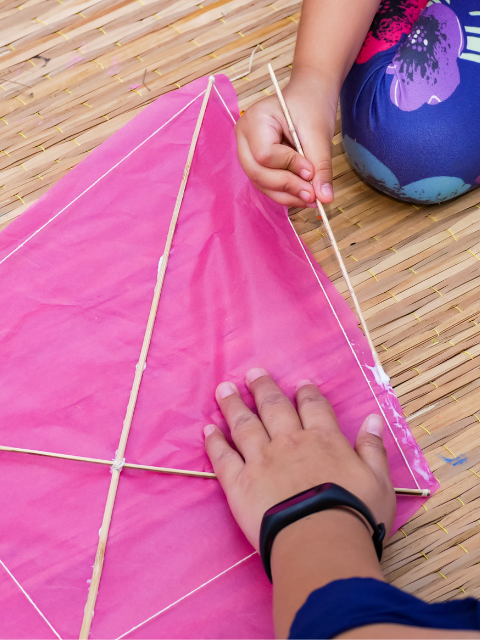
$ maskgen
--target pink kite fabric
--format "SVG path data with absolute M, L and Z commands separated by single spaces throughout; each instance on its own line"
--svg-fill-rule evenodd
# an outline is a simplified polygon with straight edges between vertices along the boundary
M 371 371 L 372 357 L 351 310 L 299 241 L 283 208 L 257 192 L 242 171 L 237 158 L 233 119 L 239 117 L 235 93 L 227 78 L 218 76 L 206 111 L 174 240 L 146 367 L 126 451 L 127 462 L 196 470 L 212 470 L 204 451 L 203 426 L 212 421 L 227 430 L 214 399 L 214 389 L 221 380 L 233 380 L 245 394 L 244 373 L 252 366 L 264 365 L 292 398 L 296 381 L 307 377 L 318 383 L 335 408 L 342 429 L 351 442 L 368 413 L 383 411 L 390 425 L 385 439 L 395 486 L 433 488 L 437 485 L 401 414 L 394 392 L 377 385 Z M 1 357 L 0 361 L 1 445 L 109 459 L 115 455 L 156 281 L 158 266 L 207 79 L 203 78 L 156 101 L 87 158 L 0 235 Z M 271 589 L 260 562 L 233 519 L 217 480 L 171 476 L 126 469 L 122 470 L 91 633 L 91 638 L 272 638 Z M 5 638 L 78 638 L 110 479 L 108 468 L 86 463 L 0 452 L 0 637 Z M 398 498 L 397 528 L 422 505 L 422 498 Z

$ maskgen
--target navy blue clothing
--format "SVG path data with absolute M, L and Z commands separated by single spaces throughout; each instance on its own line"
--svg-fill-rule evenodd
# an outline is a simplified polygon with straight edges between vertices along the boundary
M 316 639 L 333 638 L 348 630 L 367 625 L 382 623 L 398 624 L 435 629 L 445 629 L 480 630 L 480 603 L 473 598 L 429 604 L 386 583 L 370 578 L 352 578 L 333 582 L 313 592 L 302 607 L 297 613 L 291 628 L 289 638 Z
M 400 199 L 418 203 L 436 203 L 451 199 L 480 185 L 480 8 L 478 0 L 435 0 L 427 6 L 427 0 L 383 0 L 358 57 L 344 83 L 341 93 L 342 126 L 344 147 L 356 170 L 377 189 Z

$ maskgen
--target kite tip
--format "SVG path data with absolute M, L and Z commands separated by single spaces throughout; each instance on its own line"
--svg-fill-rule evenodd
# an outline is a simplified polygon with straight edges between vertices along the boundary
M 212 83 L 216 82 L 215 81 L 215 75 L 210 75 L 209 77 L 209 81 Z

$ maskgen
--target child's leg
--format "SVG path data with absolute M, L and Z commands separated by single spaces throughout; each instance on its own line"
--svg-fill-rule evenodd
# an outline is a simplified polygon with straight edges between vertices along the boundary
M 435 0 L 427 5 L 427 0 L 383 0 L 360 53 L 342 88 L 341 99 L 344 147 L 357 171 L 376 188 L 400 199 L 422 203 L 443 202 L 480 185 L 480 8 L 478 0 Z

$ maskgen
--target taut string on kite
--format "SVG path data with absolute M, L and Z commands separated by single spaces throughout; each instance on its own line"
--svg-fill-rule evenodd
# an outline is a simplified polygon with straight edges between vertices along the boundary
M 202 91 L 177 112 L 134 148 L 123 157 L 115 164 L 91 184 L 53 216 L 10 252 L 0 260 L 0 265 L 13 255 L 40 232 L 45 228 L 66 210 L 95 186 L 103 179 L 114 170 L 140 148 L 145 144 L 161 130 L 182 113 L 201 96 L 206 92 Z
M 3 562 L 4 561 L 0 560 L 0 564 L 16 585 L 19 589 L 24 595 L 40 616 L 50 628 L 59 640 L 63 640 L 59 634 L 36 604 L 15 577 L 12 573 Z
M 210 76 L 197 120 L 190 147 L 168 232 L 164 251 L 159 270 L 152 303 L 139 360 L 136 370 L 129 401 L 119 443 L 114 462 L 123 463 L 125 451 L 144 369 L 149 348 L 172 243 L 195 150 L 213 84 L 216 76 Z M 109 529 L 122 466 L 112 466 L 111 470 L 112 476 L 99 537 L 99 541 L 80 635 L 80 639 L 88 639 L 101 577 Z
M 257 552 L 255 551 L 208 580 L 175 601 L 154 614 L 148 618 L 122 634 L 122 635 L 115 639 L 120 640 L 146 624 L 160 615 L 203 588 L 229 572 L 257 554 Z
M 371 350 L 374 362 L 379 374 L 383 373 L 383 369 L 374 346 L 365 320 L 353 286 L 351 282 L 332 229 L 322 203 L 316 197 L 316 202 L 325 228 L 339 265 L 351 297 L 361 325 Z M 297 151 L 305 158 L 305 155 L 293 122 L 271 64 L 269 62 L 268 69 L 284 114 Z

